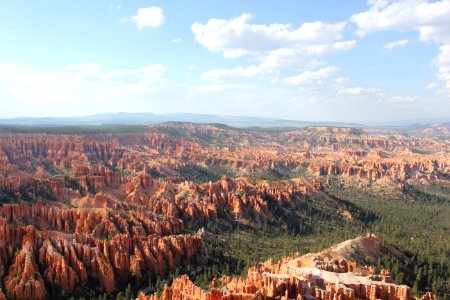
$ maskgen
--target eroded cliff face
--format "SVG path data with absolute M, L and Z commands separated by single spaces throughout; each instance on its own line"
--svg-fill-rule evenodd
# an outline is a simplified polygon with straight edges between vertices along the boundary
M 160 296 L 154 295 L 146 296 L 142 294 L 137 298 L 141 300 L 153 300 L 162 299 L 166 300 L 177 299 L 258 299 L 262 298 L 273 299 L 372 299 L 390 299 L 407 300 L 412 299 L 409 287 L 392 284 L 387 282 L 382 278 L 375 280 L 349 273 L 344 276 L 339 276 L 335 273 L 313 268 L 299 268 L 280 265 L 270 266 L 271 261 L 251 268 L 246 279 L 224 277 L 219 281 L 212 282 L 210 291 L 203 290 L 192 283 L 186 275 L 176 279 L 170 287 L 166 286 Z M 333 282 L 336 278 L 339 281 Z M 431 299 L 435 297 L 430 295 Z
M 144 189 L 141 184 L 136 183 L 127 185 L 128 195 L 125 202 L 128 207 L 146 207 L 155 213 L 178 217 L 186 223 L 200 227 L 205 226 L 210 222 L 216 222 L 223 225 L 238 221 L 248 225 L 266 223 L 286 228 L 294 224 L 293 219 L 298 218 L 295 214 L 304 212 L 307 206 L 327 204 L 326 209 L 331 214 L 339 214 L 346 212 L 351 215 L 343 204 L 336 200 L 326 196 L 321 190 L 320 181 L 295 178 L 289 180 L 273 181 L 254 181 L 243 178 L 234 179 L 224 176 L 220 180 L 203 184 L 196 184 L 186 181 L 179 184 L 157 181 L 153 181 L 148 190 Z
M 106 293 L 116 290 L 117 284 L 157 276 L 165 276 L 176 268 L 188 271 L 205 263 L 206 258 L 202 234 L 186 234 L 186 221 L 201 225 L 210 222 L 231 222 L 238 218 L 248 222 L 274 219 L 274 213 L 270 206 L 289 207 L 309 194 L 320 193 L 315 184 L 301 179 L 285 181 L 253 183 L 246 179 L 234 179 L 224 177 L 218 181 L 197 185 L 191 182 L 173 183 L 155 180 L 143 173 L 119 183 L 108 193 L 89 194 L 83 197 L 79 195 L 72 200 L 71 205 L 51 202 L 37 201 L 35 205 L 21 204 L 4 204 L 0 211 L 0 238 L 2 266 L 7 292 L 15 299 L 46 298 L 46 286 L 61 291 L 71 292 L 80 287 L 92 285 L 95 281 Z
M 89 281 L 99 283 L 106 292 L 115 291 L 116 282 L 127 282 L 133 278 L 140 280 L 143 275 L 152 276 L 163 276 L 177 267 L 185 267 L 189 264 L 200 265 L 204 262 L 203 241 L 200 234 L 194 235 L 180 234 L 183 224 L 179 221 L 173 226 L 169 219 L 166 224 L 152 220 L 145 213 L 129 218 L 111 210 L 79 209 L 61 209 L 39 203 L 33 206 L 13 204 L 3 206 L 0 219 L 0 239 L 2 263 L 1 268 L 5 277 L 5 288 L 14 299 L 44 299 L 46 294 L 45 284 L 57 289 L 71 292 L 78 286 L 87 285 Z M 9 267 L 7 261 L 13 261 Z M 27 226 L 20 224 L 33 224 Z
M 249 269 L 247 277 L 243 278 L 225 276 L 218 280 L 212 280 L 209 292 L 195 286 L 186 275 L 174 280 L 171 286 L 166 285 L 160 296 L 139 294 L 138 300 L 155 300 L 162 299 L 166 300 L 179 299 L 205 300 L 210 299 L 311 299 L 341 299 L 348 300 L 365 299 L 369 300 L 382 299 L 413 300 L 409 286 L 393 284 L 390 275 L 385 271 L 378 275 L 374 274 L 370 268 L 362 266 L 354 261 L 348 261 L 345 257 L 352 254 L 343 251 L 345 244 L 362 243 L 368 247 L 372 244 L 381 241 L 377 236 L 370 235 L 345 242 L 326 252 L 311 254 L 300 257 L 285 257 L 280 261 L 269 260 L 263 263 L 259 263 Z M 435 299 L 434 295 L 428 293 L 420 299 Z M 327 260 L 333 256 L 341 258 L 338 260 Z
M 13 262 L 5 278 L 5 287 L 13 299 L 45 299 L 46 295 L 46 291 L 43 279 L 39 272 L 34 253 L 31 239 L 33 238 L 33 231 L 29 228 L 21 250 L 16 253 L 13 258 Z
M 308 168 L 309 171 L 317 176 L 342 175 L 350 177 L 355 176 L 361 178 L 365 178 L 369 181 L 375 181 L 379 179 L 387 178 L 395 182 L 401 182 L 409 179 L 433 181 L 439 179 L 440 175 L 449 173 L 450 167 L 450 161 L 448 157 L 444 156 L 430 156 L 426 157 L 412 156 L 406 156 L 401 160 L 393 159 L 363 159 L 359 160 L 339 159 L 334 160 L 328 156 L 326 159 L 316 159 L 312 161 Z
M 289 209 L 309 195 L 321 196 L 320 184 L 302 179 L 295 179 L 275 182 L 263 181 L 255 183 L 247 179 L 233 179 L 226 176 L 215 182 L 196 184 L 191 182 L 173 183 L 162 180 L 156 180 L 143 172 L 136 176 L 128 176 L 109 186 L 108 190 L 84 196 L 74 193 L 70 203 L 37 200 L 37 204 L 3 204 L 0 213 L 0 269 L 3 273 L 6 290 L 14 299 L 40 299 L 49 294 L 48 286 L 57 291 L 73 292 L 81 287 L 96 285 L 106 292 L 111 292 L 131 280 L 139 282 L 150 277 L 165 276 L 177 268 L 190 272 L 206 262 L 202 233 L 186 234 L 187 222 L 194 223 L 197 227 L 210 222 L 232 222 L 237 219 L 250 223 L 275 220 L 273 205 Z M 54 192 L 63 199 L 67 193 L 64 187 L 53 185 L 47 179 L 39 178 L 32 182 L 55 187 Z M 336 210 L 341 209 L 338 202 L 331 202 L 329 206 Z M 88 169 L 76 172 L 92 172 Z

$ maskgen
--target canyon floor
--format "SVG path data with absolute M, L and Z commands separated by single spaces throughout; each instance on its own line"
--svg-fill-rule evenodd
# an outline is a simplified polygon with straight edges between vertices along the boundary
M 0 299 L 282 299 L 448 299 L 450 283 L 450 124 L 438 124 L 425 127 L 382 128 L 309 127 L 299 128 L 235 128 L 219 124 L 165 123 L 151 126 L 73 127 L 36 127 L 0 126 Z

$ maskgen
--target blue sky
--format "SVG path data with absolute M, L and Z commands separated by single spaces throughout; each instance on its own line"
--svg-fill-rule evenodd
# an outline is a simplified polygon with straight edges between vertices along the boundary
M 350 121 L 394 120 L 450 117 L 450 0 L 434 1 L 419 0 L 319 1 L 117 1 L 0 1 L 0 118 L 24 116 L 78 116 L 109 112 L 151 112 L 156 113 L 179 112 L 263 116 L 307 120 Z

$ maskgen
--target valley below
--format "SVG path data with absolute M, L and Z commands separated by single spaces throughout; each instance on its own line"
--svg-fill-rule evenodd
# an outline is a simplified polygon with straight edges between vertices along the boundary
M 97 133 L 94 127 L 36 127 L 0 126 L 0 299 L 226 299 L 230 300 L 271 299 L 424 299 L 448 299 L 450 286 L 450 144 L 448 124 L 431 125 L 425 128 L 364 128 L 316 126 L 297 128 L 235 128 L 220 124 L 201 124 L 170 122 L 148 126 L 103 127 Z

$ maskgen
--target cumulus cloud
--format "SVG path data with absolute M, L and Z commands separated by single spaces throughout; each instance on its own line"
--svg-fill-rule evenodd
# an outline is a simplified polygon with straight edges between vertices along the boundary
M 379 88 L 354 86 L 349 86 L 350 81 L 350 77 L 340 77 L 335 80 L 335 83 L 334 90 L 339 94 L 354 96 L 371 95 L 379 98 L 385 96 L 381 93 Z
M 358 28 L 358 34 L 363 35 L 378 31 L 390 30 L 405 31 L 418 30 L 421 41 L 429 41 L 450 42 L 450 0 L 445 0 L 432 2 L 425 0 L 406 0 L 400 1 L 378 0 L 373 0 L 368 2 L 371 5 L 368 11 L 356 14 L 351 17 L 350 21 L 356 24 Z
M 358 28 L 357 33 L 362 36 L 379 31 L 393 30 L 394 31 L 417 31 L 419 35 L 419 40 L 425 42 L 435 42 L 441 45 L 439 49 L 439 53 L 435 60 L 438 69 L 437 74 L 437 78 L 444 82 L 445 89 L 437 92 L 442 93 L 449 93 L 450 87 L 450 0 L 433 1 L 425 0 L 405 0 L 401 1 L 383 0 L 371 0 L 367 3 L 371 6 L 367 11 L 353 15 L 350 19 Z
M 384 45 L 384 49 L 389 51 L 395 48 L 402 47 L 408 45 L 409 41 L 404 39 L 405 40 L 400 40 L 394 41 L 387 43 Z
M 309 70 L 301 73 L 295 76 L 288 77 L 283 79 L 282 82 L 285 83 L 292 85 L 301 85 L 317 83 L 321 84 L 321 80 L 329 77 L 335 74 L 339 70 L 337 67 L 333 66 L 329 66 L 317 70 L 311 71 Z
M 445 93 L 450 95 L 450 44 L 446 45 L 443 45 L 439 47 L 439 53 L 436 59 L 436 61 L 438 68 L 437 78 L 442 81 L 443 81 L 445 86 L 443 90 L 439 92 L 444 93 Z
M 222 53 L 225 58 L 250 57 L 252 64 L 247 66 L 230 69 L 214 69 L 202 74 L 202 79 L 213 80 L 234 77 L 251 77 L 269 79 L 273 80 L 285 70 L 304 71 L 308 69 L 315 69 L 324 64 L 321 58 L 331 54 L 352 49 L 356 44 L 355 40 L 341 41 L 346 22 L 326 23 L 321 21 L 304 23 L 297 27 L 287 24 L 274 23 L 270 24 L 253 24 L 249 21 L 254 17 L 250 14 L 245 13 L 238 17 L 230 19 L 219 19 L 213 18 L 204 23 L 194 23 L 191 27 L 197 42 L 210 51 Z
M 305 45 L 291 48 L 283 48 L 277 49 L 260 58 L 261 62 L 267 67 L 276 68 L 287 68 L 296 70 L 305 68 L 313 68 L 323 63 L 320 58 L 341 51 L 347 51 L 351 49 L 356 45 L 356 41 L 346 41 L 344 42 L 336 42 L 328 44 Z
M 272 51 L 277 49 L 293 47 L 297 45 L 330 43 L 341 38 L 346 22 L 342 22 L 331 24 L 320 22 L 304 23 L 299 28 L 294 28 L 289 24 L 280 24 L 276 23 L 267 25 L 249 23 L 253 16 L 247 13 L 245 13 L 240 16 L 229 20 L 212 18 L 206 24 L 194 23 L 191 28 L 195 36 L 196 41 L 209 50 L 216 52 L 222 52 L 225 57 L 237 57 L 252 54 L 258 54 L 265 51 Z
M 144 8 L 139 8 L 136 13 L 136 15 L 129 17 L 121 19 L 121 22 L 124 23 L 131 22 L 136 24 L 138 30 L 140 31 L 147 27 L 151 27 L 154 28 L 159 27 L 163 25 L 165 21 L 165 17 L 163 11 L 160 7 L 154 6 Z
M 302 47 L 292 48 L 284 48 L 271 51 L 266 55 L 263 55 L 256 58 L 259 64 L 254 64 L 244 67 L 239 67 L 231 69 L 214 69 L 206 72 L 202 75 L 202 79 L 211 80 L 220 80 L 233 77 L 252 77 L 262 79 L 269 79 L 273 80 L 277 76 L 282 74 L 282 70 L 288 69 L 298 71 L 308 69 L 314 69 L 323 65 L 321 58 L 327 55 L 341 51 L 345 51 L 350 49 L 357 43 L 354 41 L 348 41 L 344 42 L 337 42 L 327 45 L 307 45 Z

